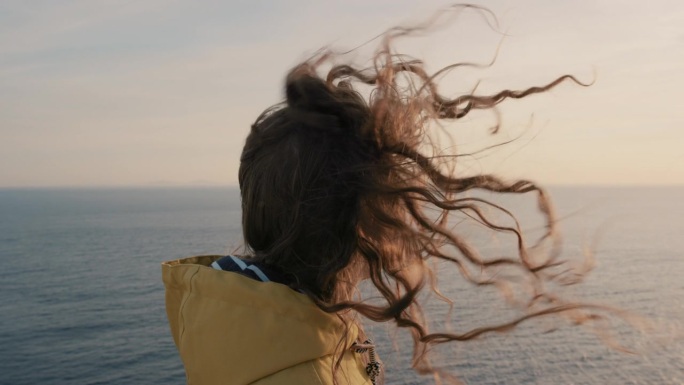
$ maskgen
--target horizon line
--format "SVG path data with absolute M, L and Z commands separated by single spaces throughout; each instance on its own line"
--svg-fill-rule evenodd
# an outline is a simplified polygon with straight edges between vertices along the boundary
M 5 190 L 123 190 L 138 189 L 142 190 L 165 189 L 209 189 L 213 188 L 220 189 L 230 189 L 239 188 L 238 183 L 232 184 L 144 184 L 116 185 L 50 185 L 42 186 L 38 185 L 28 186 L 0 186 L 0 191 Z M 543 188 L 565 188 L 576 187 L 599 188 L 684 188 L 684 183 L 674 183 L 668 184 L 656 183 L 648 184 L 626 183 L 550 183 L 538 185 Z

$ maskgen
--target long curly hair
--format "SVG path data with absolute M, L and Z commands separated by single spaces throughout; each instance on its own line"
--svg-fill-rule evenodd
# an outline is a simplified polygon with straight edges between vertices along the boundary
M 425 28 L 420 26 L 411 28 L 394 28 L 382 35 L 371 66 L 365 68 L 339 63 L 340 56 L 324 50 L 290 70 L 285 81 L 285 101 L 264 111 L 253 124 L 242 153 L 239 174 L 242 201 L 244 242 L 252 257 L 291 276 L 293 287 L 307 294 L 322 311 L 339 315 L 346 325 L 358 324 L 356 314 L 376 322 L 393 321 L 398 327 L 410 329 L 414 343 L 412 367 L 418 372 L 459 381 L 431 364 L 427 348 L 433 345 L 473 339 L 487 333 L 507 331 L 526 320 L 552 314 L 569 316 L 577 323 L 600 318 L 595 307 L 563 300 L 549 289 L 552 283 L 570 284 L 582 274 L 567 268 L 559 257 L 560 243 L 554 211 L 547 191 L 529 180 L 507 180 L 495 175 L 460 176 L 454 171 L 459 154 L 433 156 L 436 125 L 461 119 L 476 110 L 494 110 L 504 101 L 543 93 L 564 82 L 586 86 L 572 75 L 563 75 L 543 85 L 519 90 L 505 89 L 492 94 L 469 93 L 448 97 L 439 93 L 437 79 L 444 72 L 471 64 L 458 62 L 431 74 L 425 71 L 424 63 L 392 51 L 394 40 Z M 430 259 L 444 260 L 456 275 L 476 286 L 494 286 L 504 291 L 513 283 L 524 282 L 529 289 L 524 299 L 516 302 L 525 313 L 500 324 L 487 325 L 459 333 L 429 331 L 418 294 L 430 289 L 449 302 L 440 291 Z M 545 225 L 544 235 L 530 243 L 510 210 L 492 201 L 468 193 L 471 189 L 499 194 L 534 194 Z M 449 218 L 455 214 L 465 215 L 493 232 L 514 234 L 518 246 L 507 256 L 485 256 L 467 238 L 457 232 Z M 358 293 L 358 282 L 369 279 L 370 292 Z M 505 214 L 514 225 L 498 223 L 493 214 Z M 340 340 L 336 370 L 346 343 Z

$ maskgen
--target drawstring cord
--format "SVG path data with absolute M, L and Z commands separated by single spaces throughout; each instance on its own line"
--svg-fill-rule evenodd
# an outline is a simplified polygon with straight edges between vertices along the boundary
M 360 344 L 355 342 L 354 343 L 351 348 L 355 352 L 360 354 L 364 353 L 368 353 L 369 361 L 365 369 L 367 374 L 370 378 L 373 385 L 376 385 L 376 378 L 380 375 L 381 369 L 381 363 L 377 359 L 375 352 L 375 346 L 370 338 Z

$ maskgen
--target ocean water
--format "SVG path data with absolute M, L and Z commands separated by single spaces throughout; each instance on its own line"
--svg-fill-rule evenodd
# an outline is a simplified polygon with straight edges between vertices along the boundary
M 240 199 L 236 189 L 214 189 L 0 190 L 0 384 L 184 384 L 184 373 L 166 323 L 159 262 L 196 254 L 228 253 L 240 246 Z M 573 288 L 570 295 L 623 308 L 652 320 L 655 328 L 640 332 L 621 323 L 610 329 L 617 339 L 639 354 L 625 354 L 609 348 L 591 332 L 559 321 L 537 321 L 522 325 L 514 332 L 456 344 L 437 351 L 436 360 L 472 384 L 684 384 L 684 343 L 681 326 L 684 306 L 684 188 L 614 188 L 566 187 L 551 189 L 562 224 L 567 254 L 579 253 L 590 244 L 597 253 L 598 266 L 581 287 Z M 446 268 L 439 267 L 442 288 L 455 299 L 453 325 L 459 331 L 495 321 L 505 313 L 494 294 L 469 288 Z M 385 325 L 369 326 L 387 366 L 387 384 L 410 384 L 431 383 L 408 370 L 411 348 L 409 336 Z M 498 238 L 481 241 L 482 250 L 493 247 L 505 250 L 506 241 Z M 515 199 L 507 203 L 522 209 L 521 219 L 525 219 L 531 203 Z M 439 321 L 445 310 L 436 303 L 427 308 Z

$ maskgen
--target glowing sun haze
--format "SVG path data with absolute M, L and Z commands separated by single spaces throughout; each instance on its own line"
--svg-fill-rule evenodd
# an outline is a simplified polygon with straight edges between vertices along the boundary
M 284 75 L 290 67 L 325 45 L 342 50 L 358 46 L 392 26 L 419 21 L 450 2 L 400 0 L 327 2 L 298 0 L 277 2 L 253 1 L 7 1 L 0 2 L 0 187 L 207 185 L 236 185 L 240 150 L 250 125 L 263 109 L 281 100 Z M 502 131 L 495 137 L 486 133 L 495 118 L 482 113 L 450 126 L 459 153 L 518 138 L 511 144 L 464 162 L 463 172 L 494 172 L 507 177 L 524 177 L 548 184 L 684 184 L 684 111 L 681 94 L 684 89 L 684 1 L 568 1 L 527 0 L 478 2 L 489 7 L 498 17 L 498 32 L 489 27 L 481 13 L 462 11 L 454 23 L 427 36 L 397 42 L 400 51 L 426 60 L 431 71 L 456 61 L 490 62 L 501 43 L 494 66 L 481 70 L 458 70 L 445 77 L 441 89 L 446 96 L 467 92 L 479 81 L 479 92 L 539 85 L 567 72 L 594 83 L 589 89 L 567 83 L 544 95 L 507 103 L 502 108 Z M 366 65 L 373 42 L 348 57 Z

